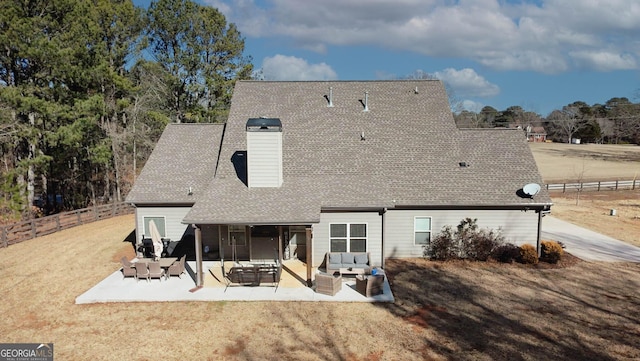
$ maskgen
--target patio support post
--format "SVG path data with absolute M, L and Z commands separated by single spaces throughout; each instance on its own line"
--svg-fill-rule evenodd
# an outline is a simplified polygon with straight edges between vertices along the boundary
M 281 264 L 282 264 L 283 260 L 283 251 L 282 246 L 284 241 L 283 230 L 282 226 L 278 226 L 278 263 Z
M 195 244 L 196 266 L 196 287 L 203 287 L 203 276 L 202 267 L 203 269 L 202 260 L 203 262 L 202 255 L 202 241 L 201 228 L 194 224 L 193 226 L 195 230 Z
M 539 259 L 541 255 L 541 238 L 542 218 L 542 210 L 538 210 L 537 212 L 538 216 L 538 220 L 537 239 L 537 253 Z
M 313 263 L 312 256 L 312 236 L 313 236 L 311 227 L 306 227 L 306 258 L 307 284 L 308 288 L 312 286 L 312 261 Z

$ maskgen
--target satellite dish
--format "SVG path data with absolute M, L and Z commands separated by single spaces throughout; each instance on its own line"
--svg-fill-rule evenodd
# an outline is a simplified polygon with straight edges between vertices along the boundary
M 541 187 L 539 184 L 535 183 L 529 183 L 531 184 L 526 184 L 523 188 L 523 192 L 530 197 L 532 197 L 536 195 L 541 189 Z

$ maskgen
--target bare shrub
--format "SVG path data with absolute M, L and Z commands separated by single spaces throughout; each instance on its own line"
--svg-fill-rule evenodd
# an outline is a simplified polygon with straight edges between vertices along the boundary
M 429 245 L 424 248 L 424 255 L 429 258 L 435 260 L 449 260 L 457 258 L 457 250 L 456 241 L 451 226 L 444 226 L 440 233 L 430 241 Z
M 541 241 L 541 260 L 550 263 L 555 264 L 560 261 L 563 255 L 563 250 L 562 245 L 557 242 L 553 241 Z
M 491 257 L 499 262 L 504 263 L 512 263 L 519 260 L 520 256 L 520 248 L 512 243 L 508 243 L 497 246 L 493 251 Z
M 535 247 L 529 244 L 525 244 L 521 246 L 520 247 L 520 261 L 525 264 L 537 264 L 538 260 L 537 251 Z
M 477 219 L 465 218 L 459 224 L 454 233 L 451 226 L 445 226 L 442 230 L 431 242 L 424 250 L 424 255 L 429 258 L 436 260 L 447 260 L 459 258 L 477 261 L 486 261 L 491 255 L 494 249 L 503 243 L 504 240 L 500 233 L 492 230 L 478 229 Z

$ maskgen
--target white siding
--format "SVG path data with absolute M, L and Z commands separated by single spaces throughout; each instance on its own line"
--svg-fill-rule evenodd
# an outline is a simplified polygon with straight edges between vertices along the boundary
M 339 213 L 321 213 L 320 223 L 313 225 L 313 233 L 312 240 L 313 246 L 312 253 L 312 267 L 318 267 L 324 260 L 326 253 L 330 251 L 329 231 L 331 223 L 367 223 L 367 250 L 370 254 L 373 265 L 380 266 L 382 263 L 382 218 L 378 212 L 341 212 Z
M 414 217 L 432 217 L 432 238 L 440 232 L 444 226 L 450 225 L 454 230 L 463 218 L 477 218 L 479 228 L 483 228 L 495 230 L 500 230 L 506 241 L 519 245 L 526 243 L 536 244 L 537 236 L 538 214 L 532 210 L 527 212 L 516 210 L 389 210 L 385 216 L 385 241 L 384 252 L 385 258 L 394 257 L 418 257 L 423 255 L 423 247 L 414 245 Z
M 265 132 L 253 131 L 247 132 L 247 160 L 248 182 L 248 187 L 280 187 L 282 183 L 282 132 L 275 132 L 269 131 Z
M 140 242 L 142 235 L 149 236 L 148 234 L 145 234 L 144 225 L 143 221 L 144 217 L 165 217 L 165 228 L 166 238 L 169 238 L 173 241 L 179 241 L 186 232 L 193 233 L 189 225 L 183 224 L 181 222 L 191 208 L 189 207 L 146 207 L 140 206 L 136 208 L 136 236 L 137 242 Z

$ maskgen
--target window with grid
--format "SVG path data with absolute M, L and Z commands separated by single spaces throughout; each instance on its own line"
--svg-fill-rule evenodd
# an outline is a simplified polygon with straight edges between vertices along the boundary
M 357 223 L 340 223 L 336 224 L 330 224 L 330 252 L 366 252 L 367 244 L 367 224 Z
M 414 245 L 427 245 L 430 243 L 431 231 L 431 217 L 414 217 Z

